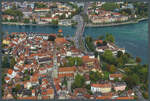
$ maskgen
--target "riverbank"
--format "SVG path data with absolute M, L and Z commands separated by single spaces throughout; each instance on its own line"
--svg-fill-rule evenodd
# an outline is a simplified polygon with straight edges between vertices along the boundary
M 130 21 L 118 23 L 102 24 L 87 24 L 86 27 L 103 27 L 116 26 L 122 25 L 133 24 L 139 23 L 141 21 L 148 20 L 148 18 L 140 18 L 142 19 L 138 19 L 135 21 Z M 72 26 L 70 25 L 60 25 L 46 24 L 30 24 L 32 23 L 29 24 L 23 23 L 9 22 L 2 22 L 2 24 L 15 25 L 26 25 L 39 26 Z
M 135 21 L 130 21 L 118 23 L 114 23 L 106 24 L 87 24 L 86 27 L 104 27 L 117 26 L 131 24 L 135 24 L 140 22 L 141 21 L 148 20 L 148 18 L 140 18 L 142 19 L 138 19 Z

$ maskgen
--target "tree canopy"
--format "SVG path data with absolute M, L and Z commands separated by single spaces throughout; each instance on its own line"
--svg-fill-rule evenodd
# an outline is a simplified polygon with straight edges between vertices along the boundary
M 120 7 L 117 3 L 109 2 L 106 3 L 102 5 L 102 9 L 106 10 L 107 11 L 112 11 Z
M 111 42 L 114 43 L 115 41 L 115 39 L 113 35 L 108 33 L 106 33 L 106 35 L 105 39 L 107 42 Z
M 85 80 L 83 76 L 79 74 L 78 73 L 75 77 L 74 84 L 73 82 L 72 88 L 82 88 L 84 86 L 85 82 Z
M 35 8 L 47 8 L 47 5 L 46 5 L 42 3 L 35 3 Z
M 22 12 L 18 10 L 17 10 L 10 9 L 6 10 L 2 13 L 16 17 L 19 16 L 17 17 L 22 17 L 23 15 L 23 13 Z
M 90 78 L 91 82 L 95 83 L 100 80 L 102 79 L 102 77 L 101 73 L 97 72 L 99 71 L 93 72 L 95 71 L 90 71 L 90 74 L 89 72 L 90 75 L 89 74 Z

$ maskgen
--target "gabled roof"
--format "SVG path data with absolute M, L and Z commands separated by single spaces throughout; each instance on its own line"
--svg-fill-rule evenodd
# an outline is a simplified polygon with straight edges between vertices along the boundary
M 52 88 L 48 89 L 47 90 L 47 94 L 54 94 L 54 89 Z
M 112 99 L 112 96 L 99 96 L 97 97 L 95 98 L 97 99 Z
M 66 43 L 69 42 L 64 38 L 58 38 L 58 36 L 55 40 L 56 43 L 63 43 L 61 44 Z
M 121 77 L 122 79 L 123 75 L 121 74 L 110 74 L 109 76 L 112 78 L 117 78 Z
M 76 67 L 62 67 L 57 70 L 60 72 L 65 72 L 74 71 L 72 72 L 76 71 Z
M 122 100 L 121 99 L 123 100 L 126 99 L 134 99 L 134 97 L 117 97 L 116 99 Z
M 69 77 L 73 77 L 75 75 L 72 73 L 67 73 L 63 74 L 58 74 L 59 79 L 60 78 Z
M 96 88 L 100 87 L 98 88 L 104 88 L 111 87 L 111 84 L 109 83 L 105 83 L 103 84 L 91 84 L 92 87 L 98 87 Z

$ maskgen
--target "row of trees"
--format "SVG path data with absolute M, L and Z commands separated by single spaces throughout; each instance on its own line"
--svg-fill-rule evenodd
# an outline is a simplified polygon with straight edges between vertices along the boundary
M 2 13 L 4 14 L 14 16 L 15 20 L 20 21 L 21 21 L 22 17 L 23 17 L 23 13 L 21 11 L 12 9 L 7 9 L 9 10 L 6 10 Z
M 2 13 L 5 14 L 10 15 L 16 17 L 22 17 L 23 15 L 23 13 L 22 12 L 18 10 L 9 9 L 7 10 L 6 10 Z
M 114 36 L 110 33 L 106 33 L 106 35 L 101 35 L 97 38 L 100 40 L 104 40 L 104 42 L 110 42 L 114 43 L 115 41 L 115 40 Z
M 67 67 L 66 66 L 68 67 L 75 66 L 81 66 L 83 63 L 82 58 L 76 57 L 67 57 L 67 59 L 66 57 L 67 61 L 63 66 Z
M 79 88 L 83 88 L 85 85 L 85 80 L 84 76 L 83 76 L 79 74 L 78 73 L 75 77 L 74 83 L 72 85 L 72 89 Z
M 13 68 L 16 63 L 15 58 L 11 57 L 10 60 L 8 56 L 3 56 L 2 59 L 2 68 Z
M 129 88 L 132 88 L 136 86 L 141 85 L 141 87 L 144 91 L 148 91 L 148 65 L 142 65 L 138 64 L 137 66 L 132 66 L 134 67 L 128 68 L 129 67 L 124 68 L 125 74 L 124 79 L 123 77 L 124 81 L 128 82 L 127 83 Z
M 134 63 L 138 63 L 138 64 L 142 62 L 141 58 L 140 57 L 136 57 L 135 61 L 134 58 L 128 53 L 124 53 L 124 55 L 122 51 L 118 51 L 117 55 L 115 57 L 112 52 L 113 51 L 107 50 L 104 52 L 105 53 L 101 55 L 101 59 L 103 62 L 104 67 L 109 67 L 105 64 L 113 65 L 119 68 L 125 67 L 124 66 L 124 65 L 129 63 L 130 64 Z
M 47 8 L 48 6 L 42 3 L 35 3 L 34 6 L 35 4 L 35 8 Z
M 108 42 L 114 43 L 115 41 L 115 39 L 113 35 L 112 34 L 106 33 L 105 37 L 104 35 L 100 35 L 98 38 L 100 40 L 104 40 L 103 43 L 99 43 L 98 41 L 97 46 L 103 46 L 107 45 L 107 41 Z M 85 41 L 87 45 L 90 50 L 91 51 L 95 51 L 95 48 L 93 42 L 94 44 L 93 40 L 94 41 L 92 37 L 91 36 L 87 36 L 85 39 Z
M 118 8 L 121 8 L 119 7 L 121 6 L 116 3 L 110 2 L 106 2 L 108 3 L 103 4 L 101 8 L 107 11 L 112 11 Z
M 93 41 L 92 37 L 88 36 L 85 38 L 85 40 L 86 44 L 89 50 L 90 51 L 94 51 L 95 49 L 93 42 Z
M 148 3 L 140 2 L 134 2 L 133 4 L 135 8 L 135 14 L 136 14 L 141 17 L 148 17 Z

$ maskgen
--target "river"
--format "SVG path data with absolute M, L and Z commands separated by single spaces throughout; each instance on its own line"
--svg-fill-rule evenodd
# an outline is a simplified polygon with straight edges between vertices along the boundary
M 144 63 L 148 64 L 148 21 L 142 21 L 136 24 L 132 24 L 116 26 L 106 27 L 86 27 L 85 30 L 84 34 L 92 36 L 93 38 L 97 38 L 100 35 L 104 35 L 107 33 L 105 32 L 111 33 L 115 36 L 116 44 L 121 48 L 125 48 L 127 52 L 131 54 L 135 57 L 138 56 L 142 58 L 142 63 Z M 71 36 L 74 35 L 75 31 L 76 31 L 76 27 L 69 27 L 61 26 L 57 27 L 51 26 L 33 26 L 27 25 L 23 26 L 19 25 L 2 25 L 2 28 L 4 32 L 33 32 L 50 33 L 57 33 L 59 29 L 62 29 L 65 36 L 67 35 Z

